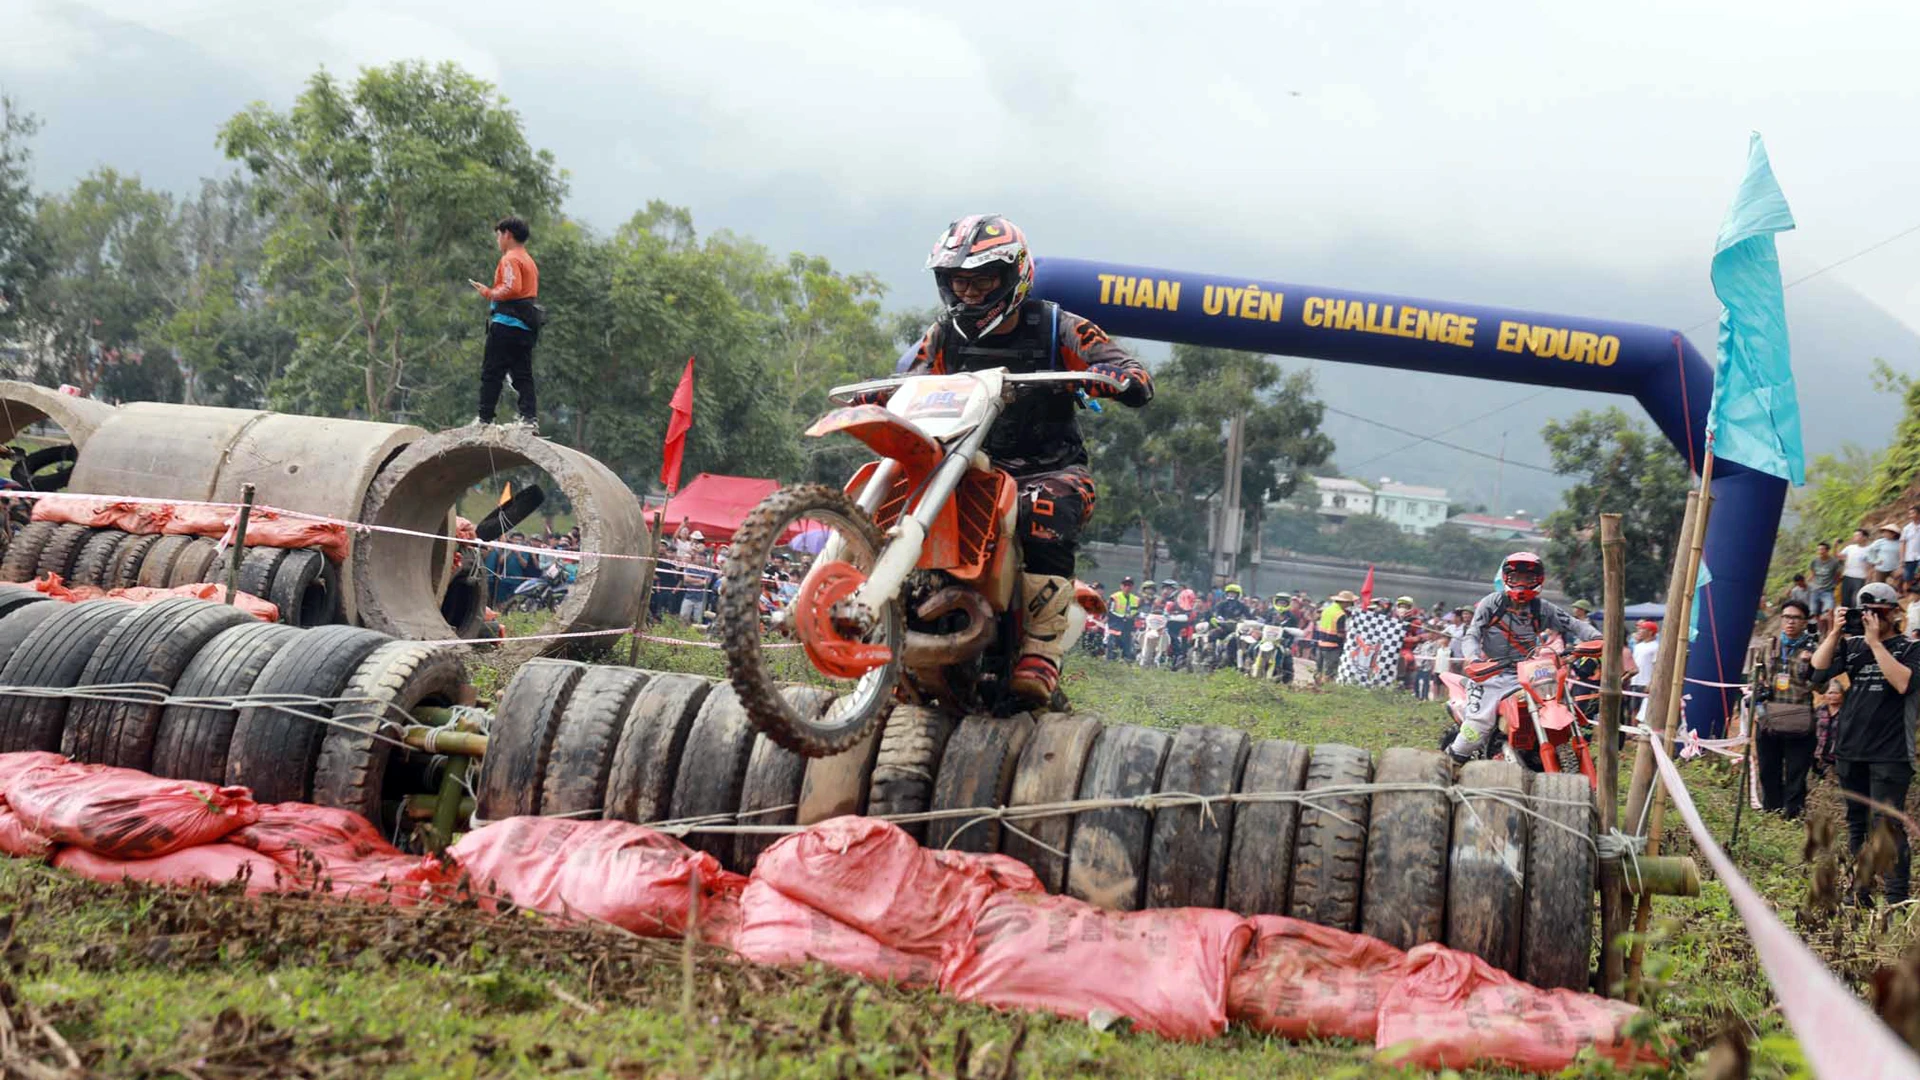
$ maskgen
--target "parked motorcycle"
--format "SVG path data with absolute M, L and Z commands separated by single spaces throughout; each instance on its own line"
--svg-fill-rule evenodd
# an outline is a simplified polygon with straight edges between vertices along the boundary
M 1022 636 L 1023 604 L 1016 602 L 1022 565 L 1014 479 L 984 456 L 986 435 L 1014 394 L 1070 392 L 1095 383 L 1118 389 L 1117 381 L 1088 372 L 1013 373 L 997 370 L 891 378 L 835 388 L 828 396 L 837 403 L 887 393 L 887 404 L 847 404 L 823 416 L 805 432 L 812 438 L 843 431 L 878 453 L 840 490 L 818 483 L 782 488 L 749 513 L 735 536 L 721 588 L 721 619 L 730 679 L 752 723 L 777 743 L 803 756 L 825 756 L 848 748 L 872 732 L 900 698 L 955 714 L 1008 714 L 1024 706 L 1008 689 Z M 773 616 L 774 628 L 797 637 L 807 660 L 821 674 L 854 684 L 816 719 L 786 701 L 763 653 L 761 628 L 755 612 L 763 569 L 777 546 L 799 533 L 804 520 L 829 533 L 793 600 Z M 1093 589 L 1077 582 L 1062 651 L 1072 650 L 1090 615 L 1104 614 L 1105 602 Z
M 1483 744 L 1486 757 L 1502 757 L 1534 772 L 1579 773 L 1594 783 L 1596 775 L 1589 747 L 1588 722 L 1574 703 L 1568 656 L 1554 645 L 1542 644 L 1514 669 L 1520 685 L 1498 703 L 1493 735 Z M 1444 737 L 1443 745 L 1450 745 L 1462 724 L 1474 665 L 1469 665 L 1469 673 L 1443 672 L 1438 675 L 1448 690 L 1448 707 L 1454 722 Z M 1595 640 L 1576 644 L 1571 651 L 1578 656 L 1598 655 L 1603 649 L 1602 642 Z M 1490 676 L 1497 668 L 1482 669 Z
M 502 612 L 553 610 L 558 608 L 568 595 L 569 585 L 563 565 L 556 561 L 538 576 L 527 580 L 520 585 L 502 606 Z

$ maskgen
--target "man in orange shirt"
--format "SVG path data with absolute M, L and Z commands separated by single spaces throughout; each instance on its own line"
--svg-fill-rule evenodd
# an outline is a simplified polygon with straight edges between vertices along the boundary
M 495 233 L 501 255 L 491 287 L 470 279 L 470 285 L 490 301 L 487 335 L 481 375 L 479 409 L 475 424 L 493 424 L 504 378 L 511 380 L 518 399 L 519 425 L 538 433 L 535 387 L 530 360 L 543 316 L 536 302 L 538 291 L 538 268 L 524 247 L 531 231 L 524 220 L 511 215 L 497 222 Z

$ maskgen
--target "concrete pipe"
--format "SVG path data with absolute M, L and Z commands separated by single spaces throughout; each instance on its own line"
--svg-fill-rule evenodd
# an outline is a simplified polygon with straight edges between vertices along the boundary
M 102 428 L 77 466 L 68 490 L 82 493 L 225 502 L 241 502 L 245 484 L 254 483 L 256 504 L 356 522 L 368 491 L 381 468 L 428 432 L 413 426 L 242 410 L 145 402 L 128 404 Z M 344 612 L 348 622 L 359 621 L 351 562 L 341 568 Z M 451 573 L 450 550 L 431 579 L 436 589 L 444 589 Z
M 29 383 L 0 379 L 0 442 L 10 441 L 31 425 L 46 420 L 61 428 L 74 447 L 83 449 L 97 429 L 116 414 L 115 407 L 100 401 L 65 394 Z
M 376 478 L 360 518 L 363 523 L 426 532 L 441 532 L 450 509 L 467 490 L 497 472 L 528 465 L 544 470 L 571 501 L 582 535 L 582 551 L 632 556 L 640 553 L 643 534 L 641 502 L 609 468 L 589 456 L 512 428 L 475 426 L 427 436 L 406 449 Z M 361 618 L 368 627 L 398 636 L 428 641 L 458 636 L 440 612 L 440 594 L 434 587 L 430 569 L 438 565 L 450 541 L 376 532 L 363 536 L 353 555 Z M 642 565 L 637 559 L 587 559 L 580 563 L 578 577 L 565 600 L 538 634 L 628 628 L 636 617 Z M 520 644 L 509 638 L 500 648 L 508 660 L 523 660 L 547 650 L 540 641 Z

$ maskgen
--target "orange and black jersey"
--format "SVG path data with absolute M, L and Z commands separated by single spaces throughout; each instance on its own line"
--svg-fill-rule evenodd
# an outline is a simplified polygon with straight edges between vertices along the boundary
M 1110 366 L 1133 378 L 1126 392 L 1113 399 L 1130 407 L 1143 407 L 1153 395 L 1151 375 L 1142 364 L 1092 322 L 1047 303 L 1026 302 L 1014 330 L 975 342 L 965 341 L 943 321 L 934 324 L 904 358 L 904 374 L 938 374 L 1003 367 L 1012 372 L 1084 371 L 1096 365 Z M 1065 391 L 1051 393 L 1023 392 L 1006 408 L 988 434 L 985 449 L 998 465 L 1014 475 L 1053 470 L 1089 462 L 1077 421 L 1078 404 L 1073 394 Z

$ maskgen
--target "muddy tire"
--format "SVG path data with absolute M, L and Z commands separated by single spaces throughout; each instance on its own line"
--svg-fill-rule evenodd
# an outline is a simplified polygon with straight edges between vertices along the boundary
M 273 573 L 266 598 L 279 609 L 279 620 L 282 624 L 305 628 L 329 624 L 332 620 L 332 604 L 334 599 L 325 579 L 327 560 L 318 549 L 297 549 L 288 552 Z
M 1444 937 L 1448 858 L 1453 812 L 1449 792 L 1452 782 L 1452 764 L 1443 753 L 1393 747 L 1383 752 L 1373 782 L 1380 784 L 1429 784 L 1440 790 L 1422 791 L 1380 791 L 1373 794 L 1368 834 L 1360 931 L 1403 950 Z
M 180 556 L 197 538 L 183 535 L 168 535 L 160 537 L 141 559 L 134 581 L 134 586 L 150 588 L 170 588 L 170 575 Z
M 876 817 L 922 813 L 931 808 L 935 784 L 946 745 L 955 723 L 941 712 L 922 707 L 900 706 L 886 720 L 872 774 L 866 813 Z M 926 822 L 901 824 L 901 828 L 918 840 L 924 841 L 928 831 Z
M 1533 776 L 1529 803 L 1537 817 L 1529 822 L 1525 910 L 1522 933 L 1520 977 L 1535 986 L 1586 991 L 1591 973 L 1595 917 L 1597 860 L 1594 844 L 1597 817 L 1590 783 L 1580 773 Z
M 405 641 L 389 641 L 375 649 L 359 664 L 340 696 L 361 701 L 344 701 L 334 712 L 335 725 L 325 728 L 312 781 L 312 800 L 315 804 L 351 810 L 379 825 L 382 819 L 382 805 L 389 768 L 397 749 L 393 744 L 412 721 L 412 710 L 423 705 L 447 706 L 457 704 L 469 682 L 464 661 L 457 650 Z
M 1236 805 L 1232 848 L 1229 856 L 1222 906 L 1244 915 L 1285 915 L 1295 859 L 1301 804 L 1292 801 L 1243 802 Z M 1311 753 L 1309 746 L 1289 740 L 1260 740 L 1251 746 L 1238 789 L 1241 793 L 1295 793 L 1304 789 Z
M 27 587 L 12 585 L 0 585 L 0 620 L 3 620 L 15 612 L 27 606 L 48 601 L 49 597 L 45 594 Z M 4 664 L 7 655 L 7 651 L 0 651 L 0 665 Z
M 1370 800 L 1366 794 L 1327 795 L 1314 799 L 1323 809 L 1302 804 L 1288 913 L 1295 918 L 1346 931 L 1355 930 L 1360 912 Z M 1305 792 L 1367 784 L 1372 776 L 1372 760 L 1365 750 L 1340 744 L 1318 744 L 1312 749 Z
M 762 734 L 757 734 L 749 759 L 739 804 L 739 823 L 746 825 L 794 825 L 809 759 L 797 755 Z M 734 836 L 731 865 L 740 873 L 749 873 L 762 852 L 781 838 L 778 834 L 741 834 Z M 825 688 L 795 685 L 782 690 L 790 706 L 803 715 L 824 713 L 835 696 Z
M 241 709 L 232 734 L 227 763 L 227 783 L 250 787 L 259 803 L 311 801 L 312 783 L 324 735 L 337 708 L 331 704 L 308 704 L 294 707 L 302 716 L 276 707 L 255 705 Z M 371 631 L 348 627 L 328 627 L 305 632 L 266 664 L 252 691 L 259 695 L 299 695 L 322 699 L 341 698 L 360 665 L 390 637 Z
M 73 572 L 68 581 L 69 585 L 107 588 L 104 582 L 110 574 L 122 543 L 130 535 L 116 530 L 104 529 L 95 532 L 83 543 L 75 559 Z
M 606 798 L 606 816 L 625 821 L 643 823 L 664 820 L 670 816 L 675 783 L 691 728 L 716 683 L 690 674 L 653 674 L 626 717 L 613 757 Z
M 1528 773 L 1509 762 L 1475 761 L 1462 766 L 1457 784 L 1462 797 L 1455 810 L 1448 880 L 1446 945 L 1473 954 L 1510 973 L 1519 974 L 1525 900 L 1528 835 L 1528 820 L 1519 803 L 1525 795 Z M 1495 793 L 1500 797 L 1476 796 L 1475 792 Z
M 147 683 L 172 688 L 201 649 L 223 631 L 253 620 L 235 607 L 179 597 L 142 606 L 104 638 L 80 678 L 80 685 Z M 164 705 L 160 703 L 82 700 L 72 703 L 62 734 L 61 751 L 77 760 L 146 771 L 151 768 L 155 740 Z
M 107 581 L 103 582 L 103 587 L 110 590 L 137 587 L 140 571 L 147 556 L 164 537 L 157 535 L 132 535 L 121 545 L 116 556 Z
M 1076 799 L 1089 757 L 1104 727 L 1096 716 L 1053 713 L 1040 717 L 1015 769 L 1014 781 L 1006 803 L 1010 807 L 1033 806 L 1070 802 Z M 1047 849 L 1070 852 L 1074 815 L 1069 813 L 1045 818 L 1029 818 L 1017 822 L 1019 832 L 1004 829 L 1000 851 L 1029 865 L 1049 893 L 1058 893 L 1066 886 L 1067 858 Z
M 40 552 L 35 577 L 43 578 L 49 573 L 58 575 L 64 581 L 70 581 L 82 550 L 95 536 L 95 530 L 79 525 L 60 525 Z
M 273 624 L 250 621 L 221 632 L 198 651 L 174 685 L 175 698 L 239 697 L 250 693 L 269 659 L 301 636 L 297 630 Z M 159 776 L 224 784 L 232 732 L 238 720 L 238 709 L 213 705 L 169 704 L 163 709 L 156 732 L 151 771 Z
M 28 633 L 0 671 L 0 685 L 54 688 L 74 688 L 100 644 L 115 627 L 138 612 L 135 606 L 112 599 L 70 605 L 61 604 Z M 0 753 L 35 750 L 58 751 L 72 699 L 61 697 L 7 697 L 0 697 Z M 37 614 L 31 606 L 21 616 Z
M 538 657 L 523 664 L 501 694 L 489 734 L 488 753 L 483 757 L 476 787 L 476 817 L 489 822 L 517 816 L 538 814 L 546 768 L 560 723 L 575 689 L 588 670 L 584 663 Z
M 594 819 L 602 817 L 614 751 L 627 715 L 649 679 L 647 673 L 630 668 L 606 666 L 589 668 L 578 681 L 558 722 L 541 787 L 539 804 L 542 815 Z
M 164 587 L 171 588 L 210 581 L 224 585 L 227 563 L 217 542 L 203 537 L 190 537 L 168 570 L 163 583 Z
M 948 740 L 936 778 L 931 810 L 992 809 L 1008 804 L 1020 755 L 1032 736 L 1034 721 L 1030 715 L 1022 713 L 1009 717 L 970 716 L 961 721 Z M 979 853 L 998 853 L 1004 831 L 999 820 L 972 821 L 959 817 L 932 821 L 927 824 L 927 847 Z
M 756 731 L 732 686 L 722 683 L 709 694 L 688 735 L 670 803 L 670 819 L 677 820 L 715 816 L 731 819 L 738 811 Z M 690 847 L 710 853 L 724 862 L 731 859 L 734 834 L 694 831 L 681 838 Z
M 61 526 L 53 521 L 30 522 L 14 533 L 9 541 L 4 558 L 0 558 L 0 581 L 19 583 L 29 582 L 36 578 L 40 554 Z
M 1224 800 L 1207 807 L 1200 805 L 1163 806 L 1155 812 L 1149 850 L 1146 907 L 1220 907 L 1237 806 Z M 1249 738 L 1239 730 L 1208 726 L 1186 726 L 1175 734 L 1157 791 L 1208 796 L 1232 794 L 1239 783 L 1249 751 Z
M 1112 808 L 1083 811 L 1075 820 L 1066 881 L 1066 894 L 1110 910 L 1129 911 L 1139 909 L 1146 886 L 1153 813 L 1144 809 Z M 1080 799 L 1131 799 L 1156 793 L 1173 739 L 1167 732 L 1130 725 L 1108 726 L 1096 743 L 1085 767 L 1079 794 Z
M 265 600 L 270 597 L 274 576 L 290 553 L 286 548 L 266 547 L 251 547 L 245 552 L 241 565 L 237 586 L 240 592 Z
M 849 748 L 886 719 L 900 675 L 905 616 L 897 599 L 881 612 L 875 640 L 891 648 L 892 659 L 866 676 L 821 717 L 803 718 L 780 696 L 780 688 L 765 665 L 759 607 L 763 573 L 787 524 L 814 512 L 839 518 L 843 534 L 864 544 L 868 554 L 862 569 L 870 569 L 885 542 L 880 530 L 846 493 L 821 484 L 803 484 L 774 491 L 747 515 L 733 537 L 731 555 L 721 582 L 719 612 L 730 680 L 751 723 L 786 748 L 808 757 L 828 756 Z
M 837 816 L 866 814 L 873 772 L 881 742 L 881 731 L 875 730 L 847 750 L 832 756 L 807 759 L 796 818 L 796 824 L 811 825 Z

